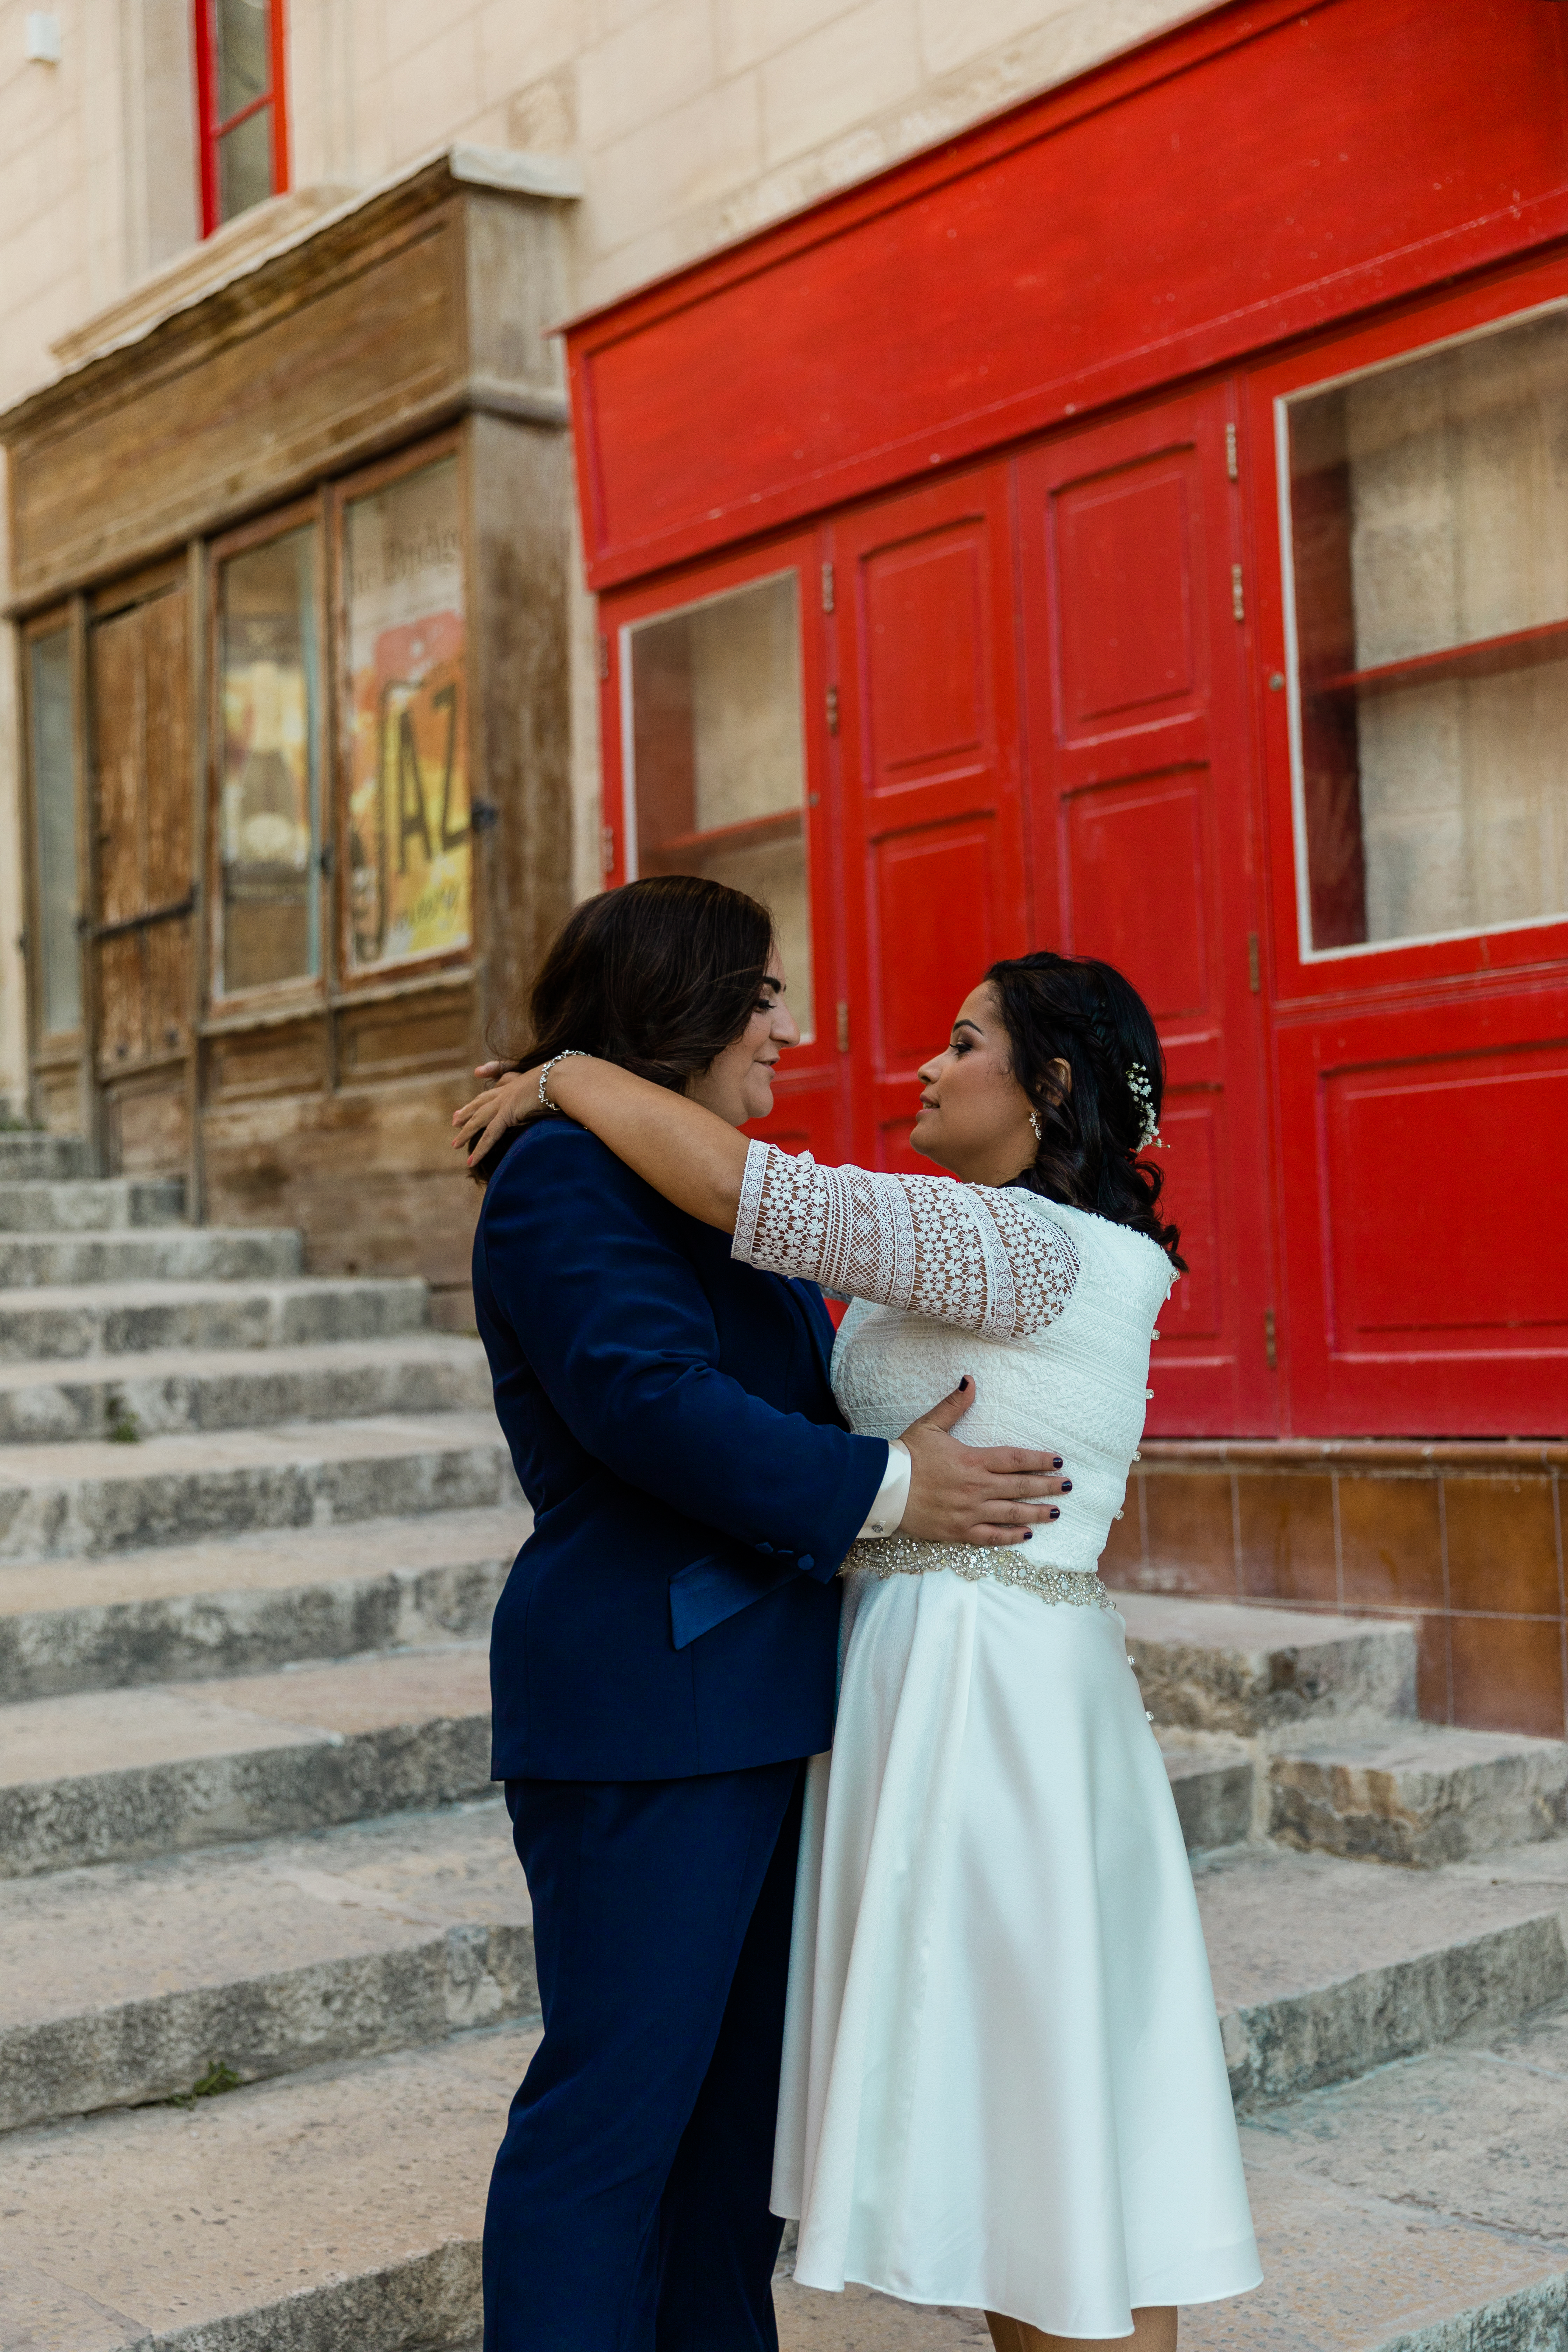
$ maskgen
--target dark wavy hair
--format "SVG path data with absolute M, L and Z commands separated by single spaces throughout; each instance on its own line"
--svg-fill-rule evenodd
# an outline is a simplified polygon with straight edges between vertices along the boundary
M 1184 1272 L 1177 1227 L 1157 1214 L 1163 1179 L 1158 1167 L 1140 1156 L 1145 1108 L 1129 1085 L 1128 1071 L 1138 1065 L 1145 1074 L 1156 1118 L 1163 1099 L 1165 1067 L 1158 1034 L 1148 1009 L 1126 978 L 1105 962 L 1041 950 L 994 963 L 984 976 L 995 992 L 1010 1049 L 1013 1073 L 1035 1108 L 1043 1131 L 1034 1163 L 1016 1181 L 1048 1198 L 1093 1213 L 1147 1234 Z M 1051 1065 L 1060 1060 L 1070 1071 L 1070 1086 L 1063 1086 Z
M 573 1046 L 606 1059 L 673 1091 L 679 1091 L 743 1033 L 752 1016 L 774 944 L 773 919 L 766 908 L 745 893 L 704 877 L 675 875 L 644 878 L 589 898 L 571 913 L 544 957 L 526 999 L 490 1038 L 491 1051 L 511 1066 L 527 1071 Z M 478 1181 L 487 1182 L 522 1126 L 513 1129 L 471 1171 Z

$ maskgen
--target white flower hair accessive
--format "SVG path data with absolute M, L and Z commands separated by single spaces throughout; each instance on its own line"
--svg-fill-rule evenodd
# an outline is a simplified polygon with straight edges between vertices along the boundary
M 1141 1151 L 1152 1146 L 1161 1150 L 1167 1148 L 1160 1133 L 1148 1072 L 1141 1062 L 1133 1062 L 1126 1069 L 1126 1081 L 1130 1091 L 1142 1114 L 1142 1125 L 1136 1150 Z

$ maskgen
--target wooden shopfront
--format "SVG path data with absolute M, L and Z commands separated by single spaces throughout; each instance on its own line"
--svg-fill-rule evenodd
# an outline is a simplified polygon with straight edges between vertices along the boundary
M 473 1203 L 442 1132 L 491 1014 L 513 1001 L 567 902 L 569 812 L 566 667 L 567 441 L 559 357 L 545 331 L 562 304 L 563 195 L 516 160 L 460 149 L 328 218 L 25 403 L 0 423 L 11 456 L 14 584 L 20 625 L 34 1114 L 48 1125 L 88 1131 L 102 1169 L 179 1173 L 210 1221 L 303 1225 L 315 1268 L 420 1272 L 462 1320 Z
M 1260 0 L 1214 9 L 1176 33 L 575 326 L 569 339 L 584 543 L 600 608 L 606 875 L 700 866 L 773 898 L 808 1042 L 784 1086 L 774 1131 L 825 1154 L 903 1166 L 917 1068 L 989 960 L 1041 943 L 1106 956 L 1131 972 L 1157 1014 L 1168 1062 L 1169 1195 L 1193 1267 L 1164 1316 L 1147 1446 L 1114 1566 L 1127 1580 L 1316 1606 L 1410 1610 L 1421 1618 L 1423 1711 L 1563 1734 L 1562 1433 L 1568 1419 L 1568 1276 L 1561 1171 L 1568 1126 L 1568 15 L 1549 0 Z

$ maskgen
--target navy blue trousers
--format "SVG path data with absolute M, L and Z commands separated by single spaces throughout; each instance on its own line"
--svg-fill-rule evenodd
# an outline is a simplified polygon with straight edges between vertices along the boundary
M 735 1772 L 656 1782 L 508 1781 L 505 1793 L 531 1897 L 544 2035 L 514 2100 L 491 2181 L 484 2233 L 485 2352 L 777 2352 L 770 2284 L 783 2226 L 768 2209 L 804 1770 L 793 1760 Z

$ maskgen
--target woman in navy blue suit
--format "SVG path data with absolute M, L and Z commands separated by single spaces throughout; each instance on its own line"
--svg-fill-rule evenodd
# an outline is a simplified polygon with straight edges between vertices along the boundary
M 892 1525 L 938 1541 L 1008 1542 L 1047 1516 L 1061 1464 L 1051 1455 L 963 1448 L 945 1433 L 969 1400 L 959 1394 L 892 1444 L 848 1433 L 827 1382 L 833 1332 L 816 1288 L 739 1264 L 721 1234 L 672 1207 L 571 1119 L 542 1112 L 492 1154 L 474 1247 L 474 1296 L 502 1427 L 536 1517 L 499 1604 L 491 1638 L 494 1757 L 532 1898 L 544 2035 L 514 2102 L 491 2184 L 484 2246 L 485 2352 L 741 2352 L 776 2346 L 769 2284 L 782 2225 L 767 2210 L 804 1759 L 831 1744 L 837 1665 L 838 1567 L 851 1543 Z M 723 885 L 680 876 L 642 881 L 579 907 L 550 953 L 532 992 L 531 1068 L 586 1050 L 690 1096 L 737 1127 L 772 1109 L 772 1066 L 798 1034 L 784 1006 L 767 911 Z

